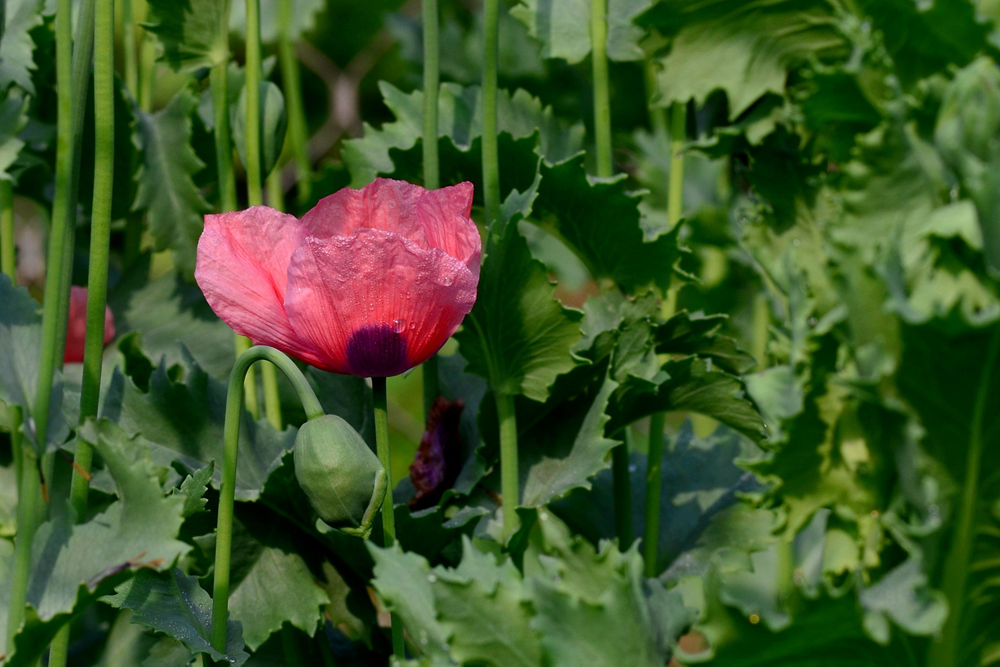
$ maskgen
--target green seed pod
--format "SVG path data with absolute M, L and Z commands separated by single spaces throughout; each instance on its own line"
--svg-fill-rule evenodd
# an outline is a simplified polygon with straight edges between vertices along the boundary
M 322 520 L 346 532 L 367 536 L 376 513 L 382 503 L 385 494 L 386 476 L 381 463 L 357 432 L 341 418 L 333 415 L 325 415 L 307 422 L 300 427 L 294 449 L 294 465 L 298 483 L 306 494 L 313 508 Z

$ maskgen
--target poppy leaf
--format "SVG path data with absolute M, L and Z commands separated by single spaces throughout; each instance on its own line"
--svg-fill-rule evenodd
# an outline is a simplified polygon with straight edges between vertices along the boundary
M 11 84 L 15 84 L 30 94 L 35 94 L 35 89 L 31 79 L 31 72 L 36 67 L 33 57 L 35 45 L 30 32 L 43 23 L 42 15 L 45 4 L 42 0 L 13 0 L 6 3 L 4 21 L 0 23 L 0 32 L 2 36 L 0 43 L 0 90 L 7 90 Z
M 182 88 L 164 109 L 151 113 L 140 111 L 138 115 L 138 139 L 141 157 L 141 164 L 137 175 L 138 189 L 133 207 L 135 211 L 145 210 L 157 250 L 172 249 L 175 263 L 182 272 L 188 275 L 193 273 L 197 240 L 202 228 L 202 215 L 209 207 L 192 179 L 204 166 L 191 147 L 192 125 L 191 116 L 198 101 L 187 88 Z
M 542 43 L 542 58 L 561 58 L 571 63 L 578 63 L 591 53 L 590 10 L 591 0 L 520 0 L 510 13 L 525 25 L 531 35 Z M 640 60 L 645 56 L 640 44 L 645 36 L 645 30 L 634 24 L 633 20 L 653 4 L 652 0 L 602 0 L 607 2 L 607 55 L 613 61 L 631 61 Z
M 116 608 L 132 610 L 131 622 L 139 624 L 157 632 L 161 632 L 180 641 L 193 654 L 206 654 L 214 660 L 236 665 L 242 665 L 250 656 L 244 650 L 240 624 L 230 619 L 227 623 L 227 637 L 225 654 L 216 650 L 211 646 L 211 624 L 212 598 L 201 586 L 196 578 L 175 569 L 169 572 L 159 573 L 143 569 L 132 579 L 119 586 L 114 595 L 105 597 L 102 601 Z
M 163 47 L 162 58 L 174 69 L 181 72 L 188 72 L 213 66 L 228 56 L 227 32 L 219 29 L 222 12 L 228 10 L 230 2 L 223 0 L 191 0 L 179 3 L 172 0 L 149 0 L 149 23 L 144 27 L 155 35 Z
M 9 171 L 16 161 L 24 143 L 18 136 L 27 119 L 24 113 L 27 105 L 26 100 L 14 94 L 8 94 L 7 98 L 0 102 L 0 180 L 12 180 L 12 176 Z
M 456 338 L 470 370 L 487 379 L 493 391 L 514 395 L 523 394 L 534 401 L 544 401 L 555 378 L 579 363 L 571 351 L 581 336 L 579 322 L 583 313 L 563 307 L 553 296 L 554 288 L 543 265 L 532 257 L 525 240 L 519 231 L 516 222 L 507 223 L 503 237 L 490 236 L 481 272 L 478 299 Z

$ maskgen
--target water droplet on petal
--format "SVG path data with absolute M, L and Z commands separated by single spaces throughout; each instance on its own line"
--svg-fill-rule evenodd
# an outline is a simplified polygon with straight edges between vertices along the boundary
M 451 286 L 453 282 L 453 278 L 447 275 L 442 277 L 442 284 L 445 286 Z
M 395 319 L 393 322 L 393 328 L 396 333 L 400 333 L 405 330 L 406 326 L 405 320 L 401 319 Z

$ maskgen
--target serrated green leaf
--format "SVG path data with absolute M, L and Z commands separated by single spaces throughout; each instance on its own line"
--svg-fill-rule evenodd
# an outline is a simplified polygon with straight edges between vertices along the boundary
M 287 37 L 292 44 L 296 43 L 303 35 L 314 30 L 319 13 L 326 8 L 323 0 L 290 0 L 290 23 L 287 30 Z M 260 37 L 264 44 L 274 44 L 278 40 L 281 29 L 281 2 L 263 2 L 259 7 Z M 234 2 L 231 7 L 229 26 L 231 34 L 246 35 L 246 3 Z
M 670 284 L 674 263 L 678 260 L 677 228 L 666 234 L 645 234 L 639 207 L 640 197 L 628 192 L 626 178 L 622 176 L 610 181 L 597 181 L 587 176 L 582 155 L 559 164 L 551 165 L 542 162 L 536 196 L 531 206 L 531 219 L 565 242 L 581 260 L 595 280 L 612 280 L 627 294 L 650 285 L 666 290 Z
M 591 478 L 610 464 L 606 454 L 619 442 L 604 437 L 604 427 L 609 418 L 605 413 L 608 401 L 617 385 L 612 379 L 606 379 L 589 407 L 577 405 L 570 401 L 561 401 L 545 419 L 537 421 L 531 431 L 518 434 L 522 454 L 519 460 L 522 470 L 522 496 L 520 506 L 541 506 L 561 497 L 576 487 L 589 487 Z
M 215 650 L 211 644 L 212 620 L 212 600 L 208 593 L 200 586 L 196 578 L 175 569 L 169 572 L 157 573 L 146 570 L 140 571 L 135 577 L 118 588 L 113 596 L 104 597 L 103 601 L 118 609 L 129 609 L 133 611 L 132 622 L 173 637 L 184 645 L 191 654 L 207 654 L 210 658 L 238 665 L 243 664 L 250 656 L 244 651 L 240 625 L 232 620 L 227 622 L 227 634 L 226 649 L 224 653 Z
M 686 102 L 692 99 L 700 106 L 714 90 L 722 90 L 728 96 L 729 119 L 734 119 L 767 93 L 783 94 L 788 73 L 792 67 L 809 59 L 847 53 L 847 44 L 838 29 L 835 8 L 826 0 L 754 0 L 734 4 L 726 0 L 698 0 L 691 2 L 672 1 L 660 3 L 648 21 L 672 36 L 669 53 L 661 60 L 657 83 L 660 103 Z
M 27 105 L 27 100 L 9 92 L 5 99 L 0 102 L 0 180 L 12 181 L 13 179 L 9 171 L 17 159 L 24 144 L 19 135 L 28 119 L 24 115 Z
M 165 108 L 154 113 L 138 112 L 138 136 L 141 156 L 141 165 L 137 175 L 138 189 L 133 207 L 137 211 L 145 210 L 157 250 L 172 249 L 175 263 L 180 270 L 189 275 L 193 274 L 196 245 L 203 226 L 203 213 L 208 210 L 208 206 L 192 179 L 204 166 L 191 147 L 191 115 L 198 101 L 188 89 L 182 88 Z
M 191 474 L 186 477 L 179 488 L 177 493 L 185 499 L 183 514 L 187 517 L 204 510 L 208 500 L 204 497 L 211 479 L 214 468 L 214 460 L 206 467 Z
M 580 337 L 580 312 L 564 308 L 553 297 L 554 290 L 543 265 L 532 258 L 525 241 L 515 224 L 507 224 L 503 238 L 490 237 L 486 245 L 486 255 L 482 267 L 477 301 L 457 336 L 462 354 L 469 363 L 469 370 L 488 379 L 492 390 L 512 395 L 523 394 L 532 400 L 544 401 L 555 378 L 578 364 L 571 351 Z
M 208 376 L 190 357 L 184 366 L 174 366 L 170 371 L 162 361 L 151 376 L 148 392 L 144 392 L 118 369 L 114 371 L 109 388 L 104 397 L 101 415 L 114 421 L 127 433 L 138 438 L 149 447 L 153 461 L 167 468 L 176 460 L 192 472 L 203 469 L 210 461 L 223 461 L 223 435 L 226 388 L 224 384 Z M 290 427 L 279 433 L 264 421 L 253 422 L 245 412 L 240 431 L 239 457 L 236 474 L 236 499 L 253 500 L 258 498 L 271 473 L 281 465 L 283 455 L 292 448 L 296 431 Z M 212 480 L 213 486 L 217 488 L 221 482 L 221 468 L 216 466 Z M 179 370 L 184 376 L 178 380 L 175 375 Z
M 345 141 L 341 156 L 351 171 L 353 188 L 365 185 L 379 175 L 392 175 L 396 168 L 390 154 L 391 149 L 408 150 L 417 146 L 422 136 L 421 124 L 423 97 L 419 90 L 406 94 L 383 81 L 380 86 L 385 103 L 396 118 L 394 122 L 383 124 L 378 130 L 366 125 L 363 138 Z M 515 140 L 539 134 L 540 154 L 553 164 L 563 161 L 583 150 L 583 124 L 568 124 L 555 117 L 550 107 L 543 107 L 540 101 L 521 89 L 512 94 L 502 90 L 498 97 L 498 128 L 501 133 L 509 133 Z M 449 137 L 455 146 L 464 151 L 468 151 L 476 138 L 481 136 L 481 91 L 477 86 L 467 87 L 446 83 L 441 86 L 439 97 L 439 137 Z
M 24 430 L 31 439 L 35 438 L 34 429 L 30 426 L 36 391 L 42 334 L 40 306 L 24 288 L 14 286 L 8 276 L 0 274 L 0 404 L 10 408 L 19 406 L 23 423 L 28 425 Z M 61 443 L 68 434 L 68 427 L 61 415 L 62 393 L 61 372 L 54 377 L 46 447 Z
M 286 536 L 287 529 L 277 521 L 264 522 L 256 518 L 252 525 L 238 522 L 234 529 L 232 587 L 230 597 L 230 617 L 242 624 L 243 636 L 248 648 L 253 652 L 286 622 L 311 636 L 315 633 L 322 619 L 322 610 L 329 602 L 329 596 L 312 574 L 303 557 Z
M 190 0 L 180 3 L 169 0 L 149 0 L 149 21 L 144 28 L 156 36 L 163 48 L 162 57 L 172 68 L 180 72 L 187 72 L 212 66 L 228 58 L 228 36 L 225 29 L 220 30 L 220 26 L 226 26 L 228 22 L 222 22 L 222 12 L 230 6 L 227 0 Z
M 135 568 L 166 569 L 190 550 L 190 545 L 175 539 L 182 523 L 183 498 L 163 494 L 158 474 L 144 447 L 132 440 L 113 423 L 103 420 L 84 424 L 80 434 L 93 444 L 114 478 L 120 498 L 89 521 L 73 526 L 67 512 L 42 524 L 35 535 L 28 591 L 29 612 L 17 637 L 13 664 L 28 664 L 43 653 L 53 635 L 76 613 L 99 595 L 102 586 L 129 577 Z M 0 641 L 5 641 L 7 626 L 5 606 L 0 609 Z
M 28 93 L 33 95 L 35 91 L 31 78 L 31 71 L 35 69 L 33 54 L 35 46 L 30 34 L 31 30 L 42 24 L 42 12 L 45 3 L 41 0 L 10 0 L 6 3 L 5 16 L 5 24 L 1 26 L 3 35 L 0 41 L 0 91 L 4 91 L 13 84 L 18 86 Z
M 526 25 L 530 34 L 542 43 L 542 58 L 562 58 L 571 63 L 577 63 L 590 54 L 592 41 L 590 28 L 591 0 L 522 0 L 511 11 L 512 15 Z M 611 60 L 620 61 L 642 60 L 644 53 L 639 44 L 644 36 L 644 31 L 632 22 L 635 18 L 653 4 L 652 0 L 605 0 L 607 4 L 607 55 Z
M 531 607 L 527 590 L 517 570 L 508 559 L 498 564 L 492 555 L 479 552 L 467 538 L 463 538 L 463 559 L 454 571 L 436 567 L 433 572 L 436 577 L 434 588 L 440 624 L 448 634 L 452 657 L 462 664 L 473 662 L 502 665 L 533 667 L 542 663 L 542 653 L 537 636 L 530 626 Z

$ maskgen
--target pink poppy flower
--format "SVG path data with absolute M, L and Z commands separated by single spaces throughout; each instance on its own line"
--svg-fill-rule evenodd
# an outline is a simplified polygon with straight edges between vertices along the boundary
M 431 357 L 456 330 L 475 302 L 480 268 L 481 238 L 470 216 L 473 193 L 471 182 L 429 191 L 402 181 L 378 179 L 360 190 L 345 188 L 323 199 L 300 219 L 265 206 L 205 216 L 205 226 L 198 245 L 195 277 L 213 311 L 235 331 L 256 343 L 272 346 L 310 364 L 329 371 L 360 376 L 383 377 L 401 373 Z
M 71 288 L 64 362 L 69 363 L 78 363 L 83 361 L 86 329 L 86 315 L 88 291 L 85 287 L 73 286 Z M 108 344 L 115 336 L 114 319 L 110 308 L 106 306 L 105 311 L 104 336 L 104 345 Z

